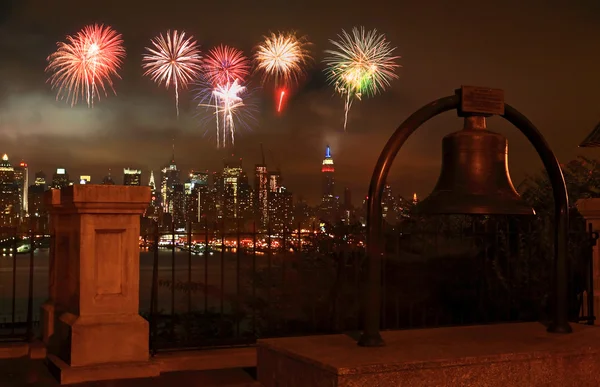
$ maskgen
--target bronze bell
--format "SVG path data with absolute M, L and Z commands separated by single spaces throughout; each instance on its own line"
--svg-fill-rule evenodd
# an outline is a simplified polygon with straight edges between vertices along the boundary
M 434 190 L 427 198 L 417 205 L 417 212 L 428 214 L 480 214 L 535 215 L 534 209 L 524 203 L 512 184 L 508 169 L 507 155 L 508 151 L 508 141 L 503 135 L 487 130 L 485 117 L 473 116 L 465 118 L 463 130 L 455 132 L 444 137 L 442 144 L 442 167 L 440 176 Z

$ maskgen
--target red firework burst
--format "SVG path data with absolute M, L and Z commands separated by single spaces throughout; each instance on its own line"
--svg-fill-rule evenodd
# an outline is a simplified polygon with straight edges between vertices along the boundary
M 80 97 L 86 100 L 89 107 L 93 106 L 94 100 L 100 98 L 99 92 L 100 88 L 107 96 L 107 89 L 111 89 L 115 93 L 112 77 L 120 78 L 118 72 L 125 57 L 122 36 L 110 27 L 96 24 L 85 27 L 75 35 L 67 37 L 67 41 L 57 43 L 58 49 L 46 59 L 49 63 L 45 71 L 51 73 L 48 80 L 54 89 L 58 89 L 57 98 L 65 98 L 71 101 L 71 106 L 75 105 Z
M 250 60 L 244 55 L 242 51 L 225 45 L 221 45 L 210 50 L 204 58 L 203 67 L 204 74 L 209 83 L 215 87 L 218 85 L 223 85 L 237 81 L 241 84 L 249 74 L 250 70 Z

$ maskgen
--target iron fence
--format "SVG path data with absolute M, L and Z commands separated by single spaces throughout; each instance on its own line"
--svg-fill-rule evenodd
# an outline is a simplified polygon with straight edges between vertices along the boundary
M 155 229 L 140 238 L 140 313 L 149 320 L 151 351 L 253 344 L 259 338 L 359 331 L 362 327 L 362 293 L 366 264 L 363 227 L 300 225 L 284 232 L 243 228 L 238 225 L 204 224 L 188 225 L 185 231 Z M 551 226 L 537 218 L 456 217 L 421 218 L 414 217 L 385 228 L 385 251 L 382 273 L 382 330 L 517 321 L 543 321 L 550 312 L 548 304 L 553 253 Z M 50 236 L 31 231 L 22 233 L 15 228 L 0 228 L 0 340 L 29 340 L 37 334 L 40 306 L 47 298 Z M 594 324 L 592 250 L 597 235 L 581 221 L 573 221 L 570 239 L 571 287 L 571 320 Z
M 146 314 L 150 322 L 152 351 L 180 348 L 249 345 L 258 338 L 346 332 L 352 333 L 361 329 L 362 292 L 366 263 L 362 230 L 341 225 L 322 230 L 315 227 L 298 225 L 294 230 L 277 234 L 256 229 L 228 231 L 224 224 L 206 224 L 187 227 L 185 234 L 178 234 L 176 230 L 160 231 L 157 226 L 153 235 L 144 237 L 144 244 L 153 255 L 150 307 Z M 406 219 L 396 226 L 386 226 L 384 262 L 382 272 L 382 329 L 398 329 L 520 321 L 544 321 L 550 313 L 549 309 L 552 257 L 551 225 L 536 218 L 452 216 Z M 570 246 L 571 260 L 571 320 L 593 323 L 591 256 L 591 238 L 583 223 L 573 221 Z
M 1 227 L 0 232 L 0 341 L 28 341 L 34 339 L 39 323 L 39 313 L 34 312 L 34 300 L 41 300 L 34 295 L 34 265 L 36 251 L 49 246 L 48 237 L 31 230 L 22 233 L 18 227 Z M 42 290 L 47 294 L 47 288 Z

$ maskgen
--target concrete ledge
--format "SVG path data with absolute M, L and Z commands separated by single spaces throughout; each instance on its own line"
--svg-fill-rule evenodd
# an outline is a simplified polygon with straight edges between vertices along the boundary
M 159 353 L 152 359 L 160 368 L 161 373 L 166 372 L 194 370 L 214 370 L 232 368 L 236 368 L 255 367 L 257 363 L 256 347 L 246 347 L 244 348 L 234 348 L 207 350 L 202 350 L 185 352 Z
M 11 343 L 0 343 L 0 359 L 17 358 L 27 356 L 29 355 L 29 343 L 25 342 Z
M 32 359 L 42 359 L 46 358 L 47 350 L 46 352 L 46 347 L 44 343 L 40 341 L 34 341 L 29 344 L 29 357 Z
M 49 371 L 59 382 L 62 385 L 79 383 L 93 381 L 144 378 L 159 376 L 160 370 L 159 365 L 151 361 L 144 362 L 111 364 L 106 364 L 90 366 L 72 367 L 67 364 L 56 356 L 49 354 L 47 358 Z
M 573 334 L 567 335 L 549 334 L 541 324 L 533 323 L 496 325 L 382 332 L 382 336 L 388 345 L 380 348 L 368 348 L 358 347 L 355 340 L 345 335 L 317 336 L 260 340 L 258 344 L 258 381 L 266 387 L 333 387 L 402 386 L 410 387 L 423 386 L 455 387 L 460 386 L 480 386 L 495 387 L 518 386 L 585 386 L 600 385 L 600 328 L 575 324 Z

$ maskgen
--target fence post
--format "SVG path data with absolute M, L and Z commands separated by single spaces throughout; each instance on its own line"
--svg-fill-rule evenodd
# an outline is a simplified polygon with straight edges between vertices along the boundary
M 590 317 L 590 321 L 600 309 L 600 248 L 597 242 L 592 249 L 592 255 L 590 271 L 591 271 L 590 280 L 592 287 L 585 295 L 584 305 L 585 307 L 585 314 Z M 586 229 L 590 229 L 593 233 L 600 231 L 600 198 L 593 198 L 591 199 L 581 199 L 576 202 L 576 206 L 579 212 L 586 219 Z M 594 319 L 594 325 L 600 325 L 599 319 Z
M 26 339 L 29 341 L 33 340 L 33 292 L 34 270 L 34 260 L 35 238 L 35 234 L 33 226 L 33 221 L 31 221 L 30 226 L 29 239 L 30 243 L 29 266 L 28 298 L 27 317 L 27 326 Z

